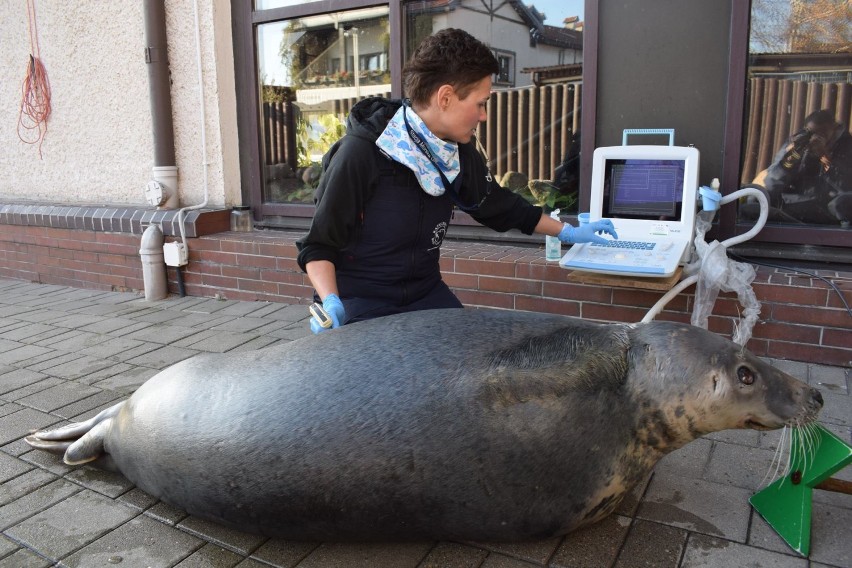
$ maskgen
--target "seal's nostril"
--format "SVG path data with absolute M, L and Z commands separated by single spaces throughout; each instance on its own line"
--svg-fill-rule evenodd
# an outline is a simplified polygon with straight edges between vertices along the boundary
M 822 396 L 819 390 L 815 389 L 812 389 L 812 396 L 815 401 L 821 406 L 825 405 L 824 404 L 824 401 Z

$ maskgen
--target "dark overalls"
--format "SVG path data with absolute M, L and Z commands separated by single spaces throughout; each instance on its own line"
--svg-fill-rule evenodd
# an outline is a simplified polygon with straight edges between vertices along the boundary
M 421 188 L 414 173 L 406 167 L 378 153 L 376 160 L 380 175 L 374 194 L 365 204 L 358 225 L 354 242 L 342 249 L 336 265 L 338 290 L 346 312 L 346 323 L 392 314 L 424 309 L 459 308 L 463 306 L 442 280 L 439 267 L 440 249 L 451 218 L 453 203 L 447 193 L 438 197 L 429 195 Z

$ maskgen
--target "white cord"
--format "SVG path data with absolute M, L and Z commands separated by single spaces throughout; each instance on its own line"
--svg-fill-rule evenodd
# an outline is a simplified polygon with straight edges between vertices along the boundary
M 768 217 L 769 207 L 768 201 L 764 193 L 755 188 L 746 187 L 722 197 L 720 206 L 743 197 L 752 196 L 756 198 L 760 205 L 760 214 L 753 228 L 747 232 L 725 240 L 720 243 L 724 248 L 744 242 L 752 238 L 762 230 Z M 658 301 L 646 314 L 640 322 L 645 323 L 652 321 L 672 299 L 685 289 L 699 280 L 700 268 L 698 273 L 690 276 L 682 280 L 658 300 Z
M 204 98 L 204 90 L 202 64 L 202 55 L 200 37 L 200 24 L 198 4 L 198 0 L 194 0 L 194 16 L 196 48 L 199 91 L 200 107 L 200 129 L 202 152 L 203 178 L 203 193 L 204 197 L 202 202 L 196 205 L 181 208 L 178 213 L 178 220 L 181 238 L 181 242 L 186 245 L 185 228 L 185 221 L 184 216 L 186 211 L 203 208 L 207 205 L 209 199 L 208 180 L 208 166 L 206 140 L 206 129 L 205 124 L 206 114 Z

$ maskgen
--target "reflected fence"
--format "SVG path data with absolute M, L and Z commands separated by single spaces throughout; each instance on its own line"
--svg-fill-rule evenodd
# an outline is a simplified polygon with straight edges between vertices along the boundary
M 581 83 L 570 83 L 518 89 L 495 91 L 489 101 L 487 122 L 479 126 L 478 136 L 491 162 L 491 170 L 498 180 L 508 171 L 523 172 L 530 179 L 553 180 L 554 171 L 565 159 L 575 133 L 579 135 L 581 92 Z
M 741 183 L 749 183 L 762 171 L 769 166 L 776 152 L 792 134 L 803 128 L 805 117 L 818 110 L 828 109 L 834 112 L 835 119 L 849 128 L 852 111 L 852 85 L 848 82 L 836 83 L 794 80 L 779 78 L 754 77 L 750 79 L 746 135 L 744 139 L 744 156 L 741 179 Z
M 553 179 L 555 170 L 565 159 L 574 137 L 579 135 L 582 83 L 566 83 L 513 89 L 496 90 L 489 101 L 487 122 L 478 126 L 477 135 L 491 163 L 491 170 L 498 180 L 508 171 L 522 172 L 530 179 Z M 750 79 L 744 154 L 741 181 L 746 184 L 770 164 L 775 153 L 790 135 L 803 127 L 805 117 L 816 110 L 829 109 L 834 112 L 836 120 L 848 126 L 852 117 L 852 85 L 848 82 L 831 83 L 760 77 Z M 299 110 L 292 100 L 263 103 L 263 140 L 265 165 L 286 163 L 296 170 L 296 126 Z M 329 101 L 330 111 L 343 121 L 359 98 L 348 98 Z
M 573 137 L 579 132 L 580 119 L 581 83 L 567 83 L 493 91 L 488 106 L 488 120 L 477 128 L 477 135 L 491 163 L 491 171 L 498 180 L 508 171 L 522 172 L 530 179 L 553 179 L 554 171 L 565 159 Z M 288 95 L 282 102 L 263 102 L 263 154 L 266 165 L 288 163 L 292 169 L 296 170 L 298 106 Z M 358 98 L 349 98 L 329 101 L 331 111 L 343 122 Z

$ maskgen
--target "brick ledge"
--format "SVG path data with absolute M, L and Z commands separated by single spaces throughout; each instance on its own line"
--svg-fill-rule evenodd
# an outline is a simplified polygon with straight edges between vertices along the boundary
M 126 233 L 139 235 L 151 224 L 160 224 L 165 236 L 176 236 L 181 234 L 177 220 L 179 210 L 160 210 L 150 207 L 49 205 L 14 203 L 0 204 L 0 224 L 86 230 L 98 232 Z M 189 210 L 184 216 L 186 237 L 197 237 L 230 230 L 230 211 L 226 209 L 212 208 Z

